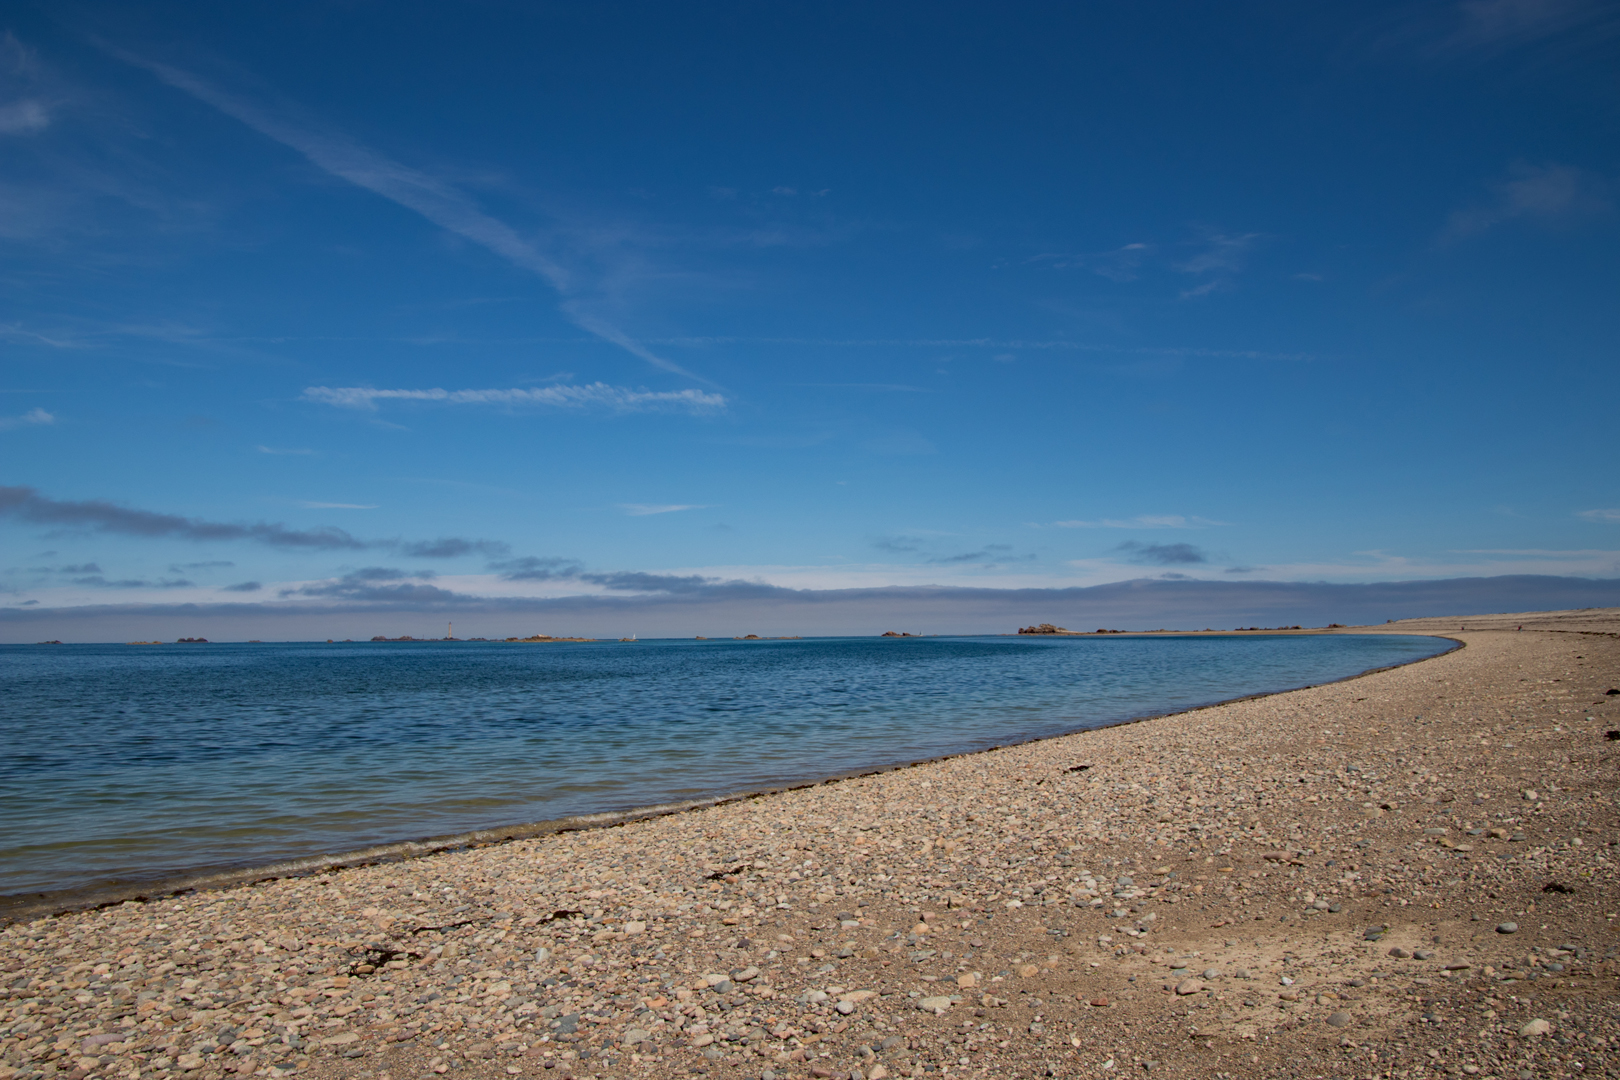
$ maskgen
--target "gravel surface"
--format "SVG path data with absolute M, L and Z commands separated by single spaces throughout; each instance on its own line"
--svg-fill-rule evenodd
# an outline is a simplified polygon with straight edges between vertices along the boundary
M 655 819 L 13 923 L 0 933 L 0 1080 L 57 1075 L 220 1079 L 229 1075 L 403 1078 L 800 1077 L 1363 1077 L 1620 1075 L 1615 778 L 1619 747 L 1620 615 L 1611 610 L 1396 623 L 1379 630 L 1443 632 L 1468 646 L 1442 657 L 1336 684 L 733 802 Z

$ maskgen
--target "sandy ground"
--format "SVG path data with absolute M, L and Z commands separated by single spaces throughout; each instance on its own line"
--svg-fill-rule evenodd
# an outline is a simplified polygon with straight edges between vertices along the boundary
M 797 1077 L 1364 1077 L 1620 1075 L 1620 938 L 1615 768 L 1619 757 L 1620 610 L 1419 620 L 1375 629 L 1445 633 L 1467 647 L 1429 661 L 1351 681 L 615 826 L 16 923 L 0 930 L 0 1080 L 58 1074 L 109 1077 L 279 1075 L 374 1078 Z

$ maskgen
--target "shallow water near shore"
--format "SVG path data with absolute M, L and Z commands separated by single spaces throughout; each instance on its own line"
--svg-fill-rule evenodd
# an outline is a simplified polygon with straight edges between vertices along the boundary
M 569 644 L 431 643 L 1 646 L 0 897 L 169 879 L 190 872 L 260 865 L 406 840 L 707 798 L 1024 741 L 1249 695 L 1323 683 L 1448 651 L 1450 640 L 1402 635 L 1253 636 L 1244 637 L 815 639 L 765 642 L 699 641 Z

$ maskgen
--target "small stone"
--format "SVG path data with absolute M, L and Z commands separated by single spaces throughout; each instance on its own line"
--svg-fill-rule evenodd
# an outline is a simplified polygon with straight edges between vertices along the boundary
M 1110 1003 L 1108 998 L 1104 996 L 1090 998 L 1089 1005 L 1093 1007 L 1108 1007 Z
M 947 1010 L 953 1005 L 950 997 L 941 995 L 922 997 L 917 1003 L 917 1007 L 925 1011 L 929 1011 L 939 1014 Z
M 347 1031 L 321 1040 L 323 1045 L 346 1045 L 354 1043 L 358 1041 L 360 1037 L 357 1032 Z
M 202 1056 L 197 1054 L 183 1054 L 177 1059 L 176 1064 L 178 1068 L 184 1071 L 193 1071 L 202 1068 L 204 1064 L 204 1060 Z
M 1343 1010 L 1339 1010 L 1330 1014 L 1326 1019 L 1327 1024 L 1336 1028 L 1345 1028 L 1351 1024 L 1352 1018 L 1349 1012 Z
M 1202 974 L 1202 976 L 1205 980 L 1212 981 L 1219 978 L 1220 974 L 1218 970 L 1212 967 L 1205 970 Z
M 1525 789 L 1522 793 L 1522 797 L 1527 801 L 1537 801 L 1540 797 L 1539 793 L 1533 789 Z
M 1396 959 L 1407 959 L 1412 957 L 1411 952 L 1399 947 L 1394 947 L 1389 950 L 1387 955 Z
M 1509 921 L 1498 924 L 1496 928 L 1496 933 L 1507 935 L 1517 933 L 1519 928 L 1516 922 Z
M 888 1070 L 883 1064 L 879 1064 L 872 1067 L 867 1074 L 868 1080 L 886 1080 L 890 1075 Z
M 1031 964 L 1027 964 L 1020 966 L 1017 970 L 1018 974 L 1022 977 L 1028 978 L 1036 976 L 1040 973 L 1040 969 L 1037 965 Z
M 856 1011 L 856 1007 L 853 1002 L 846 1000 L 839 1000 L 834 1007 L 837 1012 L 843 1015 L 850 1015 Z
M 976 986 L 978 982 L 978 974 L 969 972 L 957 976 L 955 981 L 959 988 L 970 988 Z
M 623 932 L 628 935 L 639 935 L 645 933 L 646 929 L 646 922 L 637 920 L 626 922 L 623 927 Z
M 634 1028 L 625 1031 L 622 1041 L 625 1045 L 629 1045 L 649 1041 L 651 1035 L 646 1030 Z
M 1551 1030 L 1551 1023 L 1544 1019 L 1538 1018 L 1525 1023 L 1518 1032 L 1523 1037 L 1538 1037 L 1547 1035 Z
M 731 972 L 731 981 L 743 983 L 751 981 L 759 976 L 760 972 L 756 966 L 750 966 Z
M 1174 991 L 1177 995 L 1184 996 L 1197 993 L 1204 989 L 1204 985 L 1200 980 L 1188 978 L 1175 985 Z
M 1413 952 L 1413 957 L 1418 960 L 1422 961 L 1426 961 L 1434 958 L 1435 954 L 1433 950 L 1420 949 Z

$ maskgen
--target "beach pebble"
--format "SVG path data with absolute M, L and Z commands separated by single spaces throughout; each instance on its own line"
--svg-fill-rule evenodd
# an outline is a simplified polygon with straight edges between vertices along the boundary
M 950 997 L 940 995 L 923 997 L 918 1000 L 916 1004 L 919 1009 L 939 1014 L 951 1008 L 953 1003 Z
M 1330 1014 L 1325 1020 L 1327 1024 L 1336 1028 L 1343 1028 L 1349 1026 L 1352 1021 L 1352 1015 L 1348 1012 L 1341 1009 Z
M 1174 992 L 1178 995 L 1184 996 L 1198 993 L 1204 989 L 1204 983 L 1197 979 L 1190 978 L 1181 981 L 1174 986 Z
M 1517 933 L 1519 928 L 1517 922 L 1508 921 L 1496 925 L 1496 932 L 1505 935 L 1509 935 Z
M 1537 1018 L 1525 1023 L 1519 1030 L 1519 1034 L 1523 1037 L 1538 1037 L 1548 1035 L 1552 1029 L 1550 1022 L 1544 1019 Z

